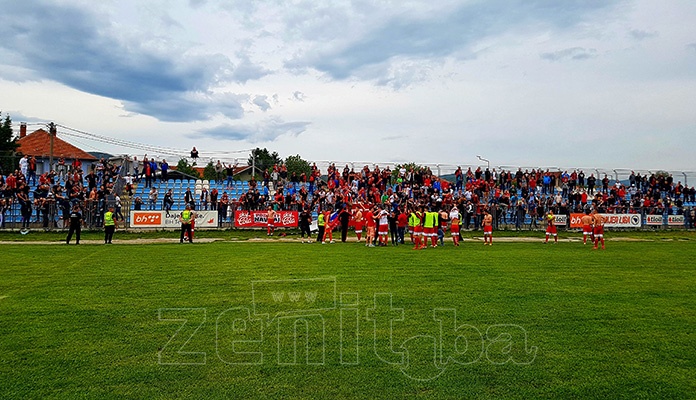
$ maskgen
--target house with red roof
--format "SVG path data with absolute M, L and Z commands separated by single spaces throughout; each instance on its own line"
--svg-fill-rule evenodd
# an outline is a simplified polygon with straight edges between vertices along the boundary
M 37 176 L 50 170 L 49 162 L 51 155 L 51 133 L 43 129 L 40 129 L 28 134 L 26 124 L 20 124 L 20 135 L 17 141 L 19 145 L 17 152 L 21 152 L 22 154 L 35 157 L 37 161 Z M 61 139 L 54 132 L 53 137 L 53 157 L 54 167 L 62 157 L 68 166 L 72 164 L 73 160 L 77 159 L 81 161 L 83 171 L 88 172 L 93 162 L 98 161 L 96 157 L 69 143 Z

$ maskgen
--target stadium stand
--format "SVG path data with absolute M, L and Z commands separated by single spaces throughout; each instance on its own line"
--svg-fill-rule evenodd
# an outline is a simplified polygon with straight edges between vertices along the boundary
M 266 171 L 260 181 L 234 181 L 231 187 L 224 181 L 193 179 L 176 179 L 162 180 L 154 176 L 151 182 L 159 194 L 155 209 L 162 211 L 164 195 L 171 189 L 174 202 L 170 210 L 176 212 L 184 209 L 187 190 L 191 193 L 193 207 L 215 209 L 223 194 L 227 194 L 230 203 L 226 218 L 222 218 L 222 226 L 230 226 L 232 210 L 249 210 L 264 209 L 269 205 L 279 210 L 311 209 L 316 219 L 316 211 L 343 202 L 384 203 L 404 205 L 418 202 L 435 207 L 449 207 L 455 204 L 460 208 L 463 218 L 463 228 L 478 228 L 483 207 L 493 211 L 496 227 L 536 227 L 545 210 L 552 209 L 557 215 L 583 211 L 591 206 L 608 213 L 639 213 L 643 215 L 684 215 L 686 228 L 693 228 L 696 203 L 694 187 L 687 187 L 667 174 L 631 174 L 628 179 L 620 180 L 607 176 L 585 176 L 581 169 L 570 172 L 535 169 L 509 169 L 500 171 L 478 168 L 464 171 L 460 168 L 447 180 L 438 177 L 427 167 L 415 170 L 394 170 L 364 167 L 357 172 L 347 166 L 341 170 L 332 165 L 323 173 L 314 165 L 309 176 L 289 176 L 283 166 L 273 166 L 273 172 Z M 91 166 L 95 173 L 86 175 L 72 171 L 61 180 L 53 171 L 43 174 L 34 182 L 29 183 L 20 170 L 0 178 L 0 208 L 3 228 L 17 228 L 29 214 L 32 227 L 62 228 L 61 217 L 73 202 L 82 203 L 89 226 L 98 227 L 105 208 L 113 204 L 126 219 L 129 210 L 146 209 L 150 190 L 142 175 L 132 177 L 117 165 L 101 160 Z

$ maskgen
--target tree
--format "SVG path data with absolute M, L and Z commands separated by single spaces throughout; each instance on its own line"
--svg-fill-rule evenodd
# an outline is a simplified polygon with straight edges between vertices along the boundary
M 272 168 L 276 164 L 282 164 L 282 160 L 279 156 L 277 152 L 270 153 L 266 148 L 263 149 L 257 148 L 251 151 L 252 152 L 248 160 L 248 165 L 250 166 L 255 165 L 256 168 L 261 171 Z
M 290 175 L 294 172 L 299 177 L 303 172 L 308 178 L 311 171 L 311 167 L 308 161 L 302 159 L 299 154 L 292 156 L 288 156 L 285 161 L 285 164 Z
M 214 165 L 212 161 L 212 159 L 205 167 L 203 173 L 203 179 L 213 181 L 217 179 L 217 174 L 216 174 Z
M 399 174 L 399 170 L 403 167 L 407 172 L 412 169 L 414 173 L 420 171 L 426 171 L 427 169 L 426 167 L 419 165 L 415 163 L 412 162 L 410 163 L 397 164 L 392 172 L 392 176 L 394 179 L 398 178 Z
M 190 175 L 199 180 L 200 176 L 197 170 L 193 168 L 193 166 L 188 163 L 187 159 L 183 158 L 181 159 L 180 159 L 177 165 L 176 170 L 182 173 L 183 174 Z
M 13 170 L 14 170 L 18 162 L 18 158 L 16 152 L 16 150 L 19 146 L 13 134 L 11 117 L 7 114 L 0 125 L 0 174 L 8 174 Z M 0 112 L 0 120 L 2 117 L 2 112 Z

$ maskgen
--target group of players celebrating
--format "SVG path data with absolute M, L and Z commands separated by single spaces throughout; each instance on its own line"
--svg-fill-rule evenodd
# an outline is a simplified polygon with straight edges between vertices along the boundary
M 360 202 L 350 207 L 346 205 L 339 210 L 328 209 L 318 212 L 318 233 L 317 242 L 334 244 L 333 231 L 337 229 L 341 231 L 341 239 L 345 242 L 349 224 L 353 226 L 358 242 L 362 242 L 365 233 L 365 247 L 388 246 L 390 233 L 392 245 L 405 244 L 405 235 L 408 231 L 414 250 L 421 250 L 430 247 L 434 248 L 444 244 L 444 237 L 449 229 L 454 246 L 459 246 L 461 239 L 461 215 L 457 206 L 452 206 L 449 210 L 420 204 L 408 204 L 405 209 L 400 206 L 390 207 L 381 204 L 371 205 Z M 605 218 L 594 209 L 582 217 L 583 244 L 587 244 L 587 238 L 591 240 L 596 250 L 601 242 L 601 248 L 605 249 L 604 238 L 604 230 Z M 484 245 L 493 246 L 493 216 L 484 208 L 481 224 L 483 231 Z M 557 228 L 555 224 L 556 217 L 551 210 L 544 217 L 546 224 L 546 244 L 552 236 L 555 244 L 558 242 Z M 303 240 L 305 232 L 309 238 L 309 225 L 311 218 L 305 210 L 300 215 L 300 225 Z M 269 210 L 269 221 L 272 220 L 273 211 Z
M 588 237 L 590 238 L 592 243 L 594 244 L 593 249 L 598 249 L 598 246 L 601 242 L 601 249 L 605 250 L 604 233 L 604 225 L 607 219 L 600 214 L 594 208 L 591 212 L 587 211 L 585 215 L 581 218 L 583 237 L 583 244 L 586 245 Z M 552 210 L 548 210 L 550 211 L 543 217 L 546 224 L 546 233 L 545 244 L 548 243 L 551 236 L 554 238 L 554 243 L 558 242 L 557 229 L 555 222 L 555 216 Z

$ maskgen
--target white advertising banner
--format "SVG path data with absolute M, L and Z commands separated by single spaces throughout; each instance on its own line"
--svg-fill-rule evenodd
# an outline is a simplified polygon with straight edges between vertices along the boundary
M 659 226 L 663 225 L 663 216 L 661 215 L 646 215 L 646 225 L 651 226 Z
M 640 228 L 642 224 L 641 215 L 639 214 L 600 214 L 606 218 L 605 227 L 610 228 Z
M 684 226 L 685 224 L 685 220 L 684 215 L 669 215 L 668 218 L 668 225 L 671 226 Z
M 557 226 L 566 226 L 568 219 L 567 215 L 554 215 L 554 225 Z

